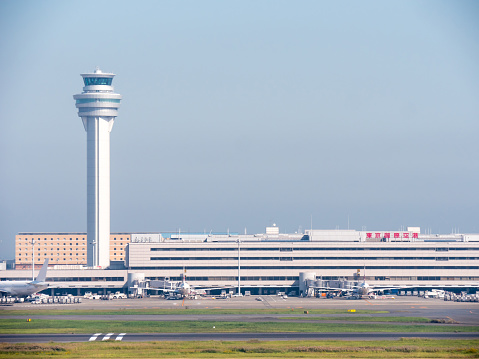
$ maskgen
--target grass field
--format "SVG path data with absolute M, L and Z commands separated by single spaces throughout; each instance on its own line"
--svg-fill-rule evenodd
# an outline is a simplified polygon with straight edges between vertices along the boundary
M 187 320 L 183 321 L 129 321 L 113 320 L 109 321 L 103 320 L 57 320 L 35 319 L 30 322 L 22 319 L 0 319 L 0 333 L 7 334 L 38 333 L 84 333 L 107 332 L 152 333 L 183 333 L 206 332 L 323 332 L 451 332 L 479 332 L 479 326 L 453 326 L 445 324 L 429 325 L 417 323 L 413 324 L 393 325 L 386 323 L 337 323 L 307 322 L 260 322 L 196 321 Z
M 419 317 L 381 317 L 367 316 L 369 317 L 361 316 L 351 316 L 329 317 L 306 317 L 284 317 L 279 319 L 285 320 L 320 321 L 329 321 L 368 322 L 383 322 L 406 323 L 432 323 L 431 319 Z
M 132 343 L 106 342 L 76 343 L 58 344 L 54 343 L 42 344 L 12 344 L 0 343 L 0 358 L 80 358 L 84 359 L 95 358 L 239 358 L 479 358 L 479 340 L 441 340 L 419 339 L 403 339 L 398 341 L 348 341 L 270 341 L 224 342 L 218 341 L 196 342 L 154 342 Z
M 465 326 L 435 323 L 426 318 L 381 316 L 388 311 L 359 310 L 353 313 L 343 310 L 291 308 L 286 309 L 190 309 L 186 307 L 175 309 L 159 309 L 81 310 L 50 310 L 42 309 L 33 311 L 15 310 L 1 310 L 0 315 L 19 316 L 34 315 L 39 316 L 54 315 L 58 319 L 33 319 L 30 323 L 23 319 L 0 319 L 0 333 L 8 334 L 37 333 L 96 333 L 100 332 L 153 333 L 236 332 L 405 332 L 411 333 L 434 332 L 479 332 L 479 326 Z M 220 341 L 146 342 L 136 343 L 112 341 L 75 343 L 18 344 L 0 343 L 0 358 L 131 358 L 321 358 L 479 358 L 479 340 L 438 340 L 409 338 L 396 341 L 235 341 Z M 182 314 L 206 315 L 231 314 L 241 315 L 294 314 L 294 317 L 283 317 L 280 322 L 255 322 L 196 320 L 180 320 Z M 150 315 L 160 319 L 162 315 L 178 315 L 180 319 L 173 321 L 138 321 L 130 320 L 129 315 Z M 116 320 L 80 320 L 82 315 L 117 315 Z M 67 320 L 61 319 L 63 315 L 79 315 L 79 320 Z

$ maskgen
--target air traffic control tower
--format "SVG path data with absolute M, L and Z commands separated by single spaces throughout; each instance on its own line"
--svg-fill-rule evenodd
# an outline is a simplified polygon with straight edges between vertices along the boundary
M 109 267 L 110 208 L 110 135 L 122 96 L 114 92 L 114 88 L 111 86 L 114 74 L 101 72 L 98 68 L 92 73 L 81 74 L 84 82 L 83 93 L 74 96 L 78 110 L 78 115 L 82 120 L 87 136 L 87 266 Z

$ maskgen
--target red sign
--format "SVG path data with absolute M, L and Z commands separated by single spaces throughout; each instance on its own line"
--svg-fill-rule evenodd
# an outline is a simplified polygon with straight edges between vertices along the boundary
M 372 238 L 372 233 L 367 233 L 366 235 L 368 236 L 365 238 Z
M 403 238 L 409 238 L 409 233 L 404 233 L 403 236 Z
M 394 233 L 394 238 L 400 238 L 399 233 Z
M 390 238 L 390 233 L 385 233 L 384 236 L 386 238 Z
M 412 238 L 418 238 L 418 233 L 413 233 L 412 236 Z
M 380 235 L 380 233 L 375 233 L 375 238 L 381 238 Z

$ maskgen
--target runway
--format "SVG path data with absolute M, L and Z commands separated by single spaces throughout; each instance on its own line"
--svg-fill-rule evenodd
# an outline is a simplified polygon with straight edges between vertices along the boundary
M 427 299 L 415 297 L 401 297 L 385 300 L 332 300 L 312 298 L 283 298 L 275 296 L 262 296 L 262 301 L 255 297 L 243 297 L 220 300 L 201 298 L 197 300 L 174 301 L 153 297 L 141 299 L 128 299 L 112 301 L 85 300 L 78 304 L 50 304 L 38 305 L 23 303 L 0 307 L 0 319 L 50 319 L 80 321 L 208 321 L 283 322 L 290 321 L 311 323 L 315 317 L 322 317 L 315 323 L 360 323 L 347 320 L 351 317 L 367 317 L 368 322 L 360 322 L 366 325 L 375 323 L 374 318 L 391 317 L 420 317 L 432 319 L 445 319 L 456 324 L 420 324 L 426 327 L 430 325 L 446 325 L 448 332 L 401 332 L 400 327 L 411 323 L 394 322 L 384 323 L 396 327 L 399 332 L 337 332 L 333 333 L 317 332 L 222 333 L 218 332 L 204 333 L 107 333 L 72 334 L 0 334 L 0 342 L 18 343 L 67 342 L 80 342 L 108 340 L 133 342 L 138 341 L 200 341 L 215 340 L 219 341 L 280 340 L 395 340 L 402 338 L 461 339 L 479 339 L 479 332 L 453 332 L 456 325 L 479 326 L 479 303 L 471 302 L 446 302 L 436 299 Z M 349 314 L 314 314 L 307 312 L 313 309 L 338 309 L 342 310 L 355 309 L 359 313 Z M 218 313 L 218 310 L 231 310 L 234 309 L 256 310 L 253 314 Z M 65 315 L 44 313 L 39 310 L 56 310 L 69 310 Z M 143 314 L 140 310 L 156 310 L 161 310 L 160 314 Z M 206 313 L 194 314 L 194 309 L 212 309 Z M 28 310 L 29 314 L 15 315 L 15 310 Z M 328 321 L 328 317 L 341 317 L 341 320 Z M 361 314 L 360 310 L 374 310 L 371 314 L 365 313 Z M 272 313 L 271 309 L 281 309 L 282 313 Z M 83 313 L 75 314 L 75 310 L 82 310 Z M 386 311 L 379 314 L 375 311 Z M 85 310 L 91 312 L 84 315 Z M 175 310 L 170 315 L 169 310 Z M 128 311 L 135 308 L 135 312 Z
M 17 343 L 36 343 L 57 342 L 55 343 L 76 342 L 103 341 L 107 335 L 107 340 L 127 342 L 166 341 L 247 341 L 251 340 L 268 341 L 311 340 L 338 340 L 353 341 L 376 340 L 398 340 L 402 338 L 454 339 L 478 339 L 478 333 L 406 333 L 379 333 L 375 332 L 355 333 L 283 333 L 277 333 L 130 333 L 105 333 L 83 334 L 0 334 L 0 342 Z
M 22 303 L 0 307 L 0 318 L 29 318 L 83 320 L 123 320 L 133 321 L 150 320 L 173 321 L 184 320 L 212 320 L 235 321 L 273 321 L 279 318 L 304 316 L 304 311 L 315 309 L 339 309 L 346 310 L 350 309 L 361 310 L 388 311 L 388 314 L 375 314 L 370 316 L 379 317 L 383 316 L 406 317 L 422 317 L 432 319 L 443 319 L 466 325 L 479 325 L 479 303 L 471 302 L 447 302 L 437 299 L 426 299 L 418 297 L 398 297 L 386 300 L 342 300 L 292 297 L 285 299 L 275 296 L 262 296 L 262 302 L 255 299 L 259 297 L 236 297 L 224 300 L 201 298 L 197 300 L 166 300 L 155 297 L 139 299 L 126 299 L 110 301 L 92 300 L 84 300 L 78 304 L 40 304 Z M 226 314 L 218 315 L 212 310 L 211 314 L 201 315 L 188 314 L 188 309 L 288 309 L 291 313 L 278 315 L 270 314 L 254 315 L 242 314 L 238 315 Z M 129 309 L 157 309 L 161 310 L 176 309 L 184 309 L 181 315 L 174 314 L 150 315 L 133 314 L 129 315 L 99 315 L 93 314 L 95 310 L 127 310 Z M 92 310 L 92 315 L 70 315 L 38 316 L 34 314 L 39 310 L 47 310 L 45 309 L 86 310 Z M 27 316 L 11 316 L 14 310 L 27 310 L 31 313 Z M 316 316 L 327 317 L 327 313 Z M 309 314 L 309 318 L 315 316 Z M 335 317 L 340 316 L 334 313 Z

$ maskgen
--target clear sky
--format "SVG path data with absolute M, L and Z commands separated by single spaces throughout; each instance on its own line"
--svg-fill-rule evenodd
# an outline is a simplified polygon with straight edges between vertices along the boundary
M 0 259 L 14 257 L 14 236 L 19 232 L 86 232 L 86 135 L 71 96 L 82 91 L 81 73 L 93 71 L 97 67 L 117 74 L 112 84 L 124 98 L 111 135 L 111 232 L 143 232 L 166 231 L 263 233 L 265 226 L 277 223 L 281 231 L 290 233 L 310 228 L 321 229 L 347 229 L 398 230 L 409 225 L 434 233 L 479 232 L 479 1 L 34 1 L 2 0 L 0 10 Z

